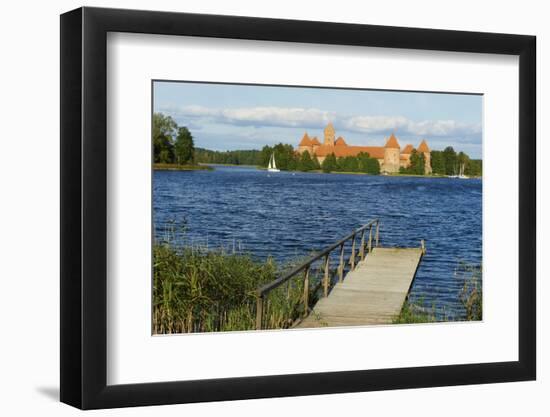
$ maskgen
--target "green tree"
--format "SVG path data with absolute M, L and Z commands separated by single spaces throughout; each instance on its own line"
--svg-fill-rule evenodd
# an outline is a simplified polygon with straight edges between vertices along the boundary
M 352 156 L 348 156 L 346 157 L 338 158 L 337 163 L 338 167 L 338 171 L 345 172 L 359 172 L 359 161 L 357 157 Z
M 179 127 L 174 147 L 175 159 L 177 163 L 181 165 L 189 163 L 194 161 L 194 153 L 195 153 L 193 137 L 189 130 L 185 127 Z
M 368 174 L 375 175 L 379 175 L 380 173 L 380 165 L 377 159 L 375 158 L 368 158 L 366 162 L 367 163 L 366 167 L 366 171 Z
M 200 163 L 213 163 L 224 164 L 245 165 L 262 166 L 262 150 L 244 150 L 222 151 L 217 151 L 200 148 L 195 148 L 194 157 L 195 162 Z M 267 155 L 271 155 L 271 151 L 269 151 Z M 265 165 L 267 167 L 267 161 Z
M 455 150 L 450 146 L 443 149 L 443 157 L 445 168 L 445 175 L 454 175 L 458 174 L 458 169 L 459 171 L 457 156 Z
M 415 149 L 411 152 L 410 161 L 410 165 L 408 168 L 408 172 L 412 174 L 419 175 L 424 175 L 425 173 L 425 158 L 423 153 L 418 153 Z
M 440 175 L 444 175 L 446 174 L 445 169 L 445 163 L 443 155 L 441 151 L 431 151 L 431 161 L 432 173 L 435 174 Z
M 172 141 L 170 137 L 161 135 L 157 137 L 154 143 L 154 163 L 174 163 L 174 147 Z
M 298 158 L 296 154 L 292 145 L 280 143 L 274 146 L 273 151 L 275 155 L 275 159 L 277 167 L 282 170 L 296 170 L 298 165 Z
M 301 154 L 301 156 L 298 165 L 298 170 L 303 171 L 308 171 L 315 170 L 316 168 L 316 163 L 315 165 L 316 158 L 312 158 L 307 150 Z
M 161 163 L 174 163 L 174 150 L 173 137 L 177 128 L 177 124 L 170 116 L 166 116 L 161 113 L 153 113 L 153 126 L 152 133 L 154 158 L 154 162 Z
M 467 164 L 465 168 L 465 175 L 477 177 L 482 175 L 482 160 L 476 160 L 470 159 Z
M 357 155 L 358 165 L 358 171 L 366 173 L 373 175 L 380 175 L 380 166 L 378 160 L 375 158 L 371 158 L 368 153 L 361 152 Z
M 418 175 L 425 175 L 425 158 L 423 153 L 419 153 L 416 149 L 413 149 L 410 156 L 410 163 L 408 167 L 400 167 L 399 173 Z
M 337 160 L 333 152 L 324 159 L 321 165 L 323 172 L 327 173 L 335 171 L 337 171 L 338 167 Z

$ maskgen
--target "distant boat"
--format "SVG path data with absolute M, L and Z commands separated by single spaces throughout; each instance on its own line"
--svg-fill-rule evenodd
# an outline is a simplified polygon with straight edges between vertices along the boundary
M 456 172 L 457 168 L 456 170 L 456 164 L 453 171 L 453 175 L 449 175 L 446 177 L 451 178 L 459 178 L 459 176 Z
M 275 161 L 274 153 L 272 153 L 272 154 L 269 161 L 268 168 L 267 167 L 268 172 L 281 172 L 279 171 L 281 170 L 277 169 Z
M 469 177 L 464 174 L 464 162 L 461 166 L 459 176 L 458 174 L 457 178 L 464 179 L 468 179 Z

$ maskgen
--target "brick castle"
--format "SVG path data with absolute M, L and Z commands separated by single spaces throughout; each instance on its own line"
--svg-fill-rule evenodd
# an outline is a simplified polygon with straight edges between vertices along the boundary
M 414 148 L 411 144 L 407 144 L 402 150 L 397 139 L 393 133 L 386 141 L 385 146 L 351 146 L 346 143 L 343 137 L 339 137 L 335 140 L 335 130 L 331 122 L 324 128 L 324 141 L 322 145 L 316 137 L 310 138 L 307 132 L 304 135 L 298 146 L 297 152 L 301 154 L 307 150 L 311 156 L 316 157 L 320 164 L 326 157 L 332 153 L 337 157 L 356 156 L 361 152 L 369 154 L 371 158 L 376 158 L 380 165 L 381 172 L 394 173 L 399 172 L 400 167 L 407 168 L 410 164 L 410 157 Z M 424 155 L 425 161 L 425 172 L 430 175 L 431 171 L 430 150 L 425 140 L 422 140 L 416 151 Z

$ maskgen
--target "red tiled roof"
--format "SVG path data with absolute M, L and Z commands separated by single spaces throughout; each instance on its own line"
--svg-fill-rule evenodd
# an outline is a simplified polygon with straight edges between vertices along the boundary
M 318 139 L 316 138 L 318 137 L 315 137 L 311 139 L 311 144 L 314 145 L 321 145 Z
M 311 140 L 306 132 L 303 137 L 299 144 L 299 146 L 311 146 L 312 144 Z
M 398 143 L 397 139 L 393 133 L 392 133 L 390 137 L 387 141 L 385 145 L 386 148 L 395 148 L 399 149 L 400 147 L 399 143 Z
M 360 153 L 367 153 L 373 158 L 380 159 L 384 159 L 384 148 L 375 146 L 341 146 L 321 145 L 316 149 L 315 154 L 317 156 L 323 157 L 334 153 L 336 157 L 356 156 Z
M 351 148 L 358 154 L 362 152 L 364 153 L 368 153 L 370 157 L 378 159 L 383 159 L 385 151 L 384 147 L 376 146 L 352 146 L 348 148 Z
M 430 150 L 425 140 L 424 141 L 423 139 L 418 148 L 418 152 L 422 153 L 426 153 L 431 151 Z
M 335 142 L 335 145 L 338 146 L 347 146 L 347 145 L 344 139 L 340 136 Z
M 412 144 L 407 144 L 404 149 L 403 149 L 401 153 L 404 154 L 408 154 L 412 153 L 412 152 L 414 148 Z

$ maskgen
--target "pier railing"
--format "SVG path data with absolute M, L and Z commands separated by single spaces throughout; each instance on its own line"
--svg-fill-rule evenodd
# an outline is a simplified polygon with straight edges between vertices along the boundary
M 371 252 L 373 247 L 377 247 L 379 243 L 379 219 L 375 219 L 362 226 L 332 245 L 328 247 L 293 269 L 285 275 L 270 282 L 257 289 L 256 329 L 262 329 L 266 300 L 270 292 L 300 275 L 303 280 L 303 294 L 300 301 L 303 305 L 304 309 L 304 317 L 309 314 L 310 292 L 310 273 L 313 264 L 322 259 L 322 263 L 323 278 L 317 284 L 313 291 L 314 294 L 322 284 L 323 289 L 322 293 L 324 297 L 327 297 L 333 280 L 330 270 L 331 255 L 334 251 L 338 251 L 338 263 L 336 271 L 338 276 L 338 282 L 343 281 L 346 265 L 349 265 L 350 270 L 354 270 L 358 262 L 364 260 L 367 254 Z M 346 244 L 351 241 L 351 245 L 349 257 L 345 260 L 346 252 L 345 254 Z

